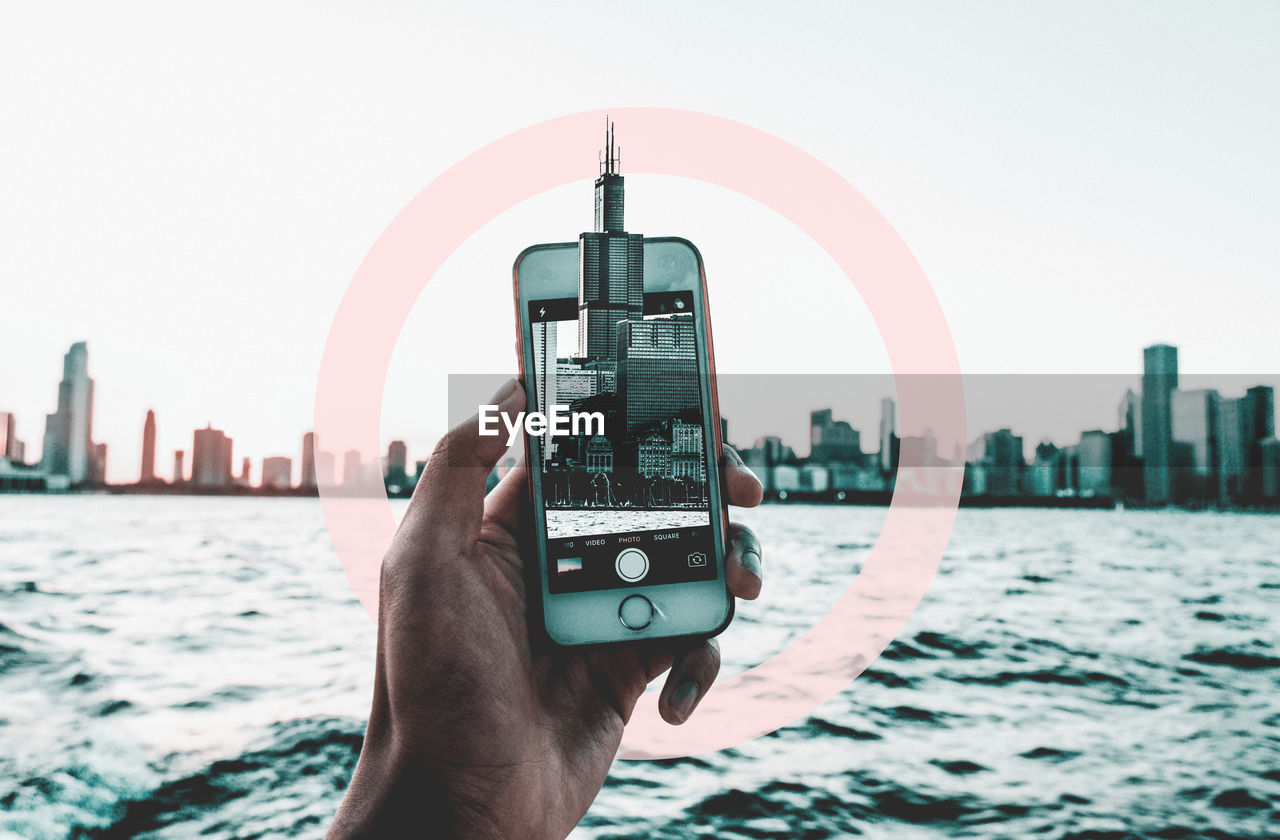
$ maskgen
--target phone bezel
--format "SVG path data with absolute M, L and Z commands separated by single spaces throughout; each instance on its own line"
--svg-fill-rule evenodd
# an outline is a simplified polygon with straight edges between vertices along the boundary
M 720 468 L 722 447 L 718 400 L 705 268 L 700 252 L 690 241 L 677 237 L 645 237 L 646 266 L 650 265 L 648 246 L 679 246 L 688 249 L 696 266 L 696 279 L 687 284 L 672 280 L 659 289 L 646 287 L 646 291 L 693 290 L 698 353 L 701 368 L 699 378 L 703 405 L 709 407 L 704 418 L 704 444 L 708 467 L 708 488 L 716 570 L 716 577 L 711 580 L 554 594 L 549 589 L 545 518 L 539 515 L 530 516 L 538 563 L 536 585 L 540 595 L 542 623 L 549 638 L 557 644 L 570 646 L 624 642 L 671 637 L 716 635 L 729 625 L 734 605 L 726 586 L 727 500 L 723 494 Z M 540 252 L 571 250 L 576 257 L 578 242 L 533 245 L 520 253 L 512 266 L 521 380 L 526 385 L 527 411 L 536 410 L 533 392 L 526 380 L 526 372 L 533 369 L 531 325 L 527 305 L 531 300 L 577 296 L 578 277 L 575 270 L 571 285 L 552 273 L 521 277 L 527 258 Z M 618 611 L 623 600 L 640 593 L 654 604 L 654 619 L 645 629 L 631 630 L 622 624 Z M 541 460 L 541 438 L 525 435 L 529 495 L 536 515 L 542 506 L 541 483 L 533 466 Z

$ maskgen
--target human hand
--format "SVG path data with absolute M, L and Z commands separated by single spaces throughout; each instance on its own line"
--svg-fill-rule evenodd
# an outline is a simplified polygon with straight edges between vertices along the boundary
M 663 640 L 596 648 L 557 648 L 529 626 L 524 563 L 537 561 L 520 540 L 520 515 L 528 508 L 525 463 L 512 470 L 486 498 L 485 479 L 506 449 L 501 437 L 480 437 L 474 418 L 450 431 L 434 451 L 382 565 L 374 699 L 360 760 L 343 803 L 329 833 L 329 838 L 414 836 L 562 838 L 580 821 L 601 787 L 618 750 L 625 725 L 647 684 L 669 670 L 659 701 L 660 714 L 669 724 L 684 723 L 719 673 L 720 655 L 715 639 Z M 761 588 L 761 549 L 749 528 L 730 524 L 726 572 L 732 596 L 755 599 Z M 734 506 L 754 506 L 762 500 L 762 485 L 727 445 L 722 463 L 724 492 Z M 508 415 L 524 409 L 526 393 L 514 379 L 490 400 Z

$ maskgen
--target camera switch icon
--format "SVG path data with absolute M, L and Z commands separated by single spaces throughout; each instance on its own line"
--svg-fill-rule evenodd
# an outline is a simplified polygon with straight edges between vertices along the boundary
M 707 559 L 705 554 L 701 552 L 693 552 L 688 555 L 688 565 L 691 567 L 705 567 L 707 564 Z

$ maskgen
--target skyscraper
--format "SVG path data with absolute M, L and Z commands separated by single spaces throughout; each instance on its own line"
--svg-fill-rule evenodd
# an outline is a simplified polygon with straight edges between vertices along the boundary
M 186 479 L 185 472 L 185 454 L 183 450 L 175 450 L 173 460 L 173 476 L 172 480 L 174 484 L 180 484 L 184 483 Z
M 155 453 L 156 429 L 155 414 L 153 410 L 148 410 L 144 424 L 140 478 L 141 483 L 155 482 L 156 478 L 155 471 Z
M 316 436 L 314 432 L 306 432 L 303 439 L 300 486 L 305 489 L 315 488 L 317 486 L 316 455 Z
M 73 344 L 64 358 L 63 377 L 59 385 L 57 409 L 54 414 L 47 415 L 41 466 L 50 474 L 66 476 L 72 485 L 88 481 L 91 462 L 93 393 L 94 384 L 87 371 L 87 346 L 84 341 Z
M 1184 445 L 1185 464 L 1174 458 L 1173 489 L 1175 501 L 1202 504 L 1217 496 L 1218 446 L 1217 411 L 1218 393 L 1205 388 L 1185 391 L 1180 390 L 1172 392 L 1170 405 L 1171 419 L 1171 438 L 1174 443 Z
M 224 489 L 232 486 L 232 440 L 221 431 L 215 429 L 209 424 L 206 429 L 194 431 L 191 470 L 191 483 L 198 487 Z
M 535 395 L 537 408 L 545 415 L 550 416 L 551 406 L 559 402 L 557 391 L 557 323 L 553 321 L 543 321 L 532 324 L 532 332 L 534 344 L 534 363 L 537 368 L 533 376 L 538 391 Z M 545 436 L 542 441 L 541 450 L 544 468 L 554 455 L 556 450 L 556 444 L 551 436 Z
M 617 358 L 616 328 L 619 321 L 639 321 L 643 316 L 643 235 L 624 232 L 624 178 L 618 173 L 619 159 L 614 147 L 615 138 L 610 124 L 600 174 L 595 183 L 595 231 L 581 234 L 579 244 L 579 356 L 610 360 Z
M 292 477 L 292 463 L 291 458 L 276 456 L 264 458 L 262 462 L 262 470 L 260 482 L 260 487 L 268 489 L 290 489 Z
M 893 441 L 896 435 L 896 405 L 893 399 L 886 397 L 881 399 L 881 416 L 879 430 L 879 447 L 878 464 L 880 469 L 887 472 L 894 468 Z
M 625 435 L 630 436 L 642 431 L 647 426 L 677 418 L 699 421 L 700 401 L 694 323 L 691 315 L 675 315 L 641 320 L 623 320 L 617 326 L 618 387 L 623 405 Z
M 1263 494 L 1262 481 L 1265 471 L 1262 466 L 1261 442 L 1275 436 L 1275 413 L 1274 390 L 1268 386 L 1255 386 L 1247 390 L 1242 402 L 1242 435 L 1246 461 L 1245 494 L 1252 499 Z
M 1177 348 L 1169 345 L 1154 345 L 1144 349 L 1144 368 L 1142 384 L 1142 447 L 1145 502 L 1150 505 L 1164 505 L 1172 500 L 1172 420 L 1171 409 L 1172 393 L 1176 390 L 1178 382 Z
M 389 485 L 394 485 L 402 488 L 409 482 L 406 471 L 407 459 L 407 446 L 403 441 L 395 440 L 389 444 L 387 452 L 384 475 L 385 482 Z

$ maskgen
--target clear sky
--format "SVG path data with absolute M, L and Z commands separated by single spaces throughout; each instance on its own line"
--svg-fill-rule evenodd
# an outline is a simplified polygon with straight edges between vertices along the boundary
M 1178 343 L 1185 371 L 1254 374 L 1280 371 L 1276 321 L 1280 306 L 1280 62 L 1280 5 L 1272 3 L 732 3 L 554 4 L 302 3 L 120 4 L 6 3 L 0 38 L 0 400 L 35 455 L 68 345 L 86 339 L 97 390 L 94 436 L 111 444 L 109 479 L 135 479 L 145 410 L 158 412 L 160 471 L 207 421 L 236 438 L 236 456 L 299 455 L 301 433 L 310 427 L 319 357 L 335 307 L 361 258 L 393 215 L 433 177 L 479 146 L 538 120 L 590 109 L 650 104 L 699 110 L 753 124 L 811 152 L 862 191 L 889 219 L 918 257 L 945 307 L 966 372 L 1135 372 L 1145 343 Z M 736 372 L 887 371 L 882 344 L 858 296 L 814 243 L 770 211 L 720 188 L 663 177 L 628 178 L 628 228 L 693 238 L 708 260 L 720 367 Z M 421 458 L 444 424 L 443 377 L 448 372 L 514 370 L 509 277 L 512 257 L 529 242 L 570 240 L 590 225 L 593 160 L 583 161 L 583 180 L 515 207 L 471 240 L 432 281 L 402 333 L 387 385 L 382 428 Z M 802 445 L 808 405 L 793 405 L 783 434 Z M 876 405 L 844 407 L 856 426 L 873 429 Z M 1115 401 L 1106 401 L 1093 424 L 1111 422 Z

